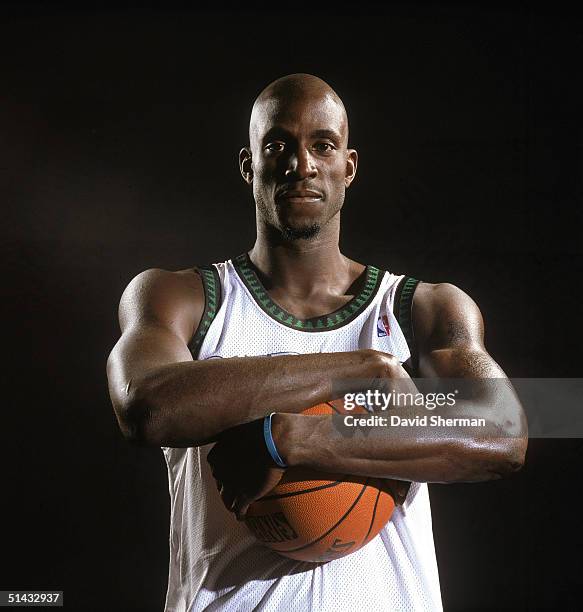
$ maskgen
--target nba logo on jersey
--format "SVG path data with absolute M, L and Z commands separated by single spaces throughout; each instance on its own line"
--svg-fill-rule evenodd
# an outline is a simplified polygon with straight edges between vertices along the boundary
M 388 317 L 384 314 L 378 318 L 377 323 L 377 337 L 385 337 L 390 335 L 390 327 Z

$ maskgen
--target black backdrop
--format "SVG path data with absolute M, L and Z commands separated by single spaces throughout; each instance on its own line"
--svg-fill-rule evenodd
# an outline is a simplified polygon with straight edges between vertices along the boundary
M 128 447 L 119 434 L 106 390 L 105 360 L 118 335 L 116 303 L 132 276 L 149 267 L 176 269 L 229 258 L 250 247 L 254 236 L 253 202 L 237 170 L 237 150 L 246 143 L 246 126 L 253 97 L 268 81 L 290 72 L 311 72 L 329 81 L 344 99 L 351 121 L 351 144 L 360 150 L 360 169 L 343 211 L 343 251 L 352 258 L 432 282 L 453 281 L 479 303 L 485 317 L 487 347 L 511 377 L 578 377 L 581 336 L 577 290 L 581 269 L 582 137 L 580 65 L 583 23 L 554 4 L 544 12 L 517 6 L 418 3 L 364 8 L 349 9 L 293 4 L 288 11 L 266 13 L 248 9 L 195 12 L 186 8 L 85 8 L 24 4 L 4 11 L 1 46 L 2 301 L 6 359 L 2 371 L 2 501 L 0 589 L 63 589 L 68 610 L 161 610 L 166 589 L 169 506 L 165 468 L 160 450 Z M 511 479 L 494 483 L 431 486 L 435 537 L 446 610 L 576 609 L 582 539 L 576 497 L 582 448 L 579 440 L 532 440 L 525 469 Z

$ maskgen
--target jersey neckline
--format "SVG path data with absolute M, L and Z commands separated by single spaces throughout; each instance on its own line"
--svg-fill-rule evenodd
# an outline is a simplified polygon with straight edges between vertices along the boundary
M 364 281 L 361 291 L 342 307 L 330 313 L 306 319 L 301 319 L 290 313 L 274 302 L 261 282 L 247 253 L 243 253 L 232 260 L 236 272 L 257 304 L 266 314 L 277 322 L 291 329 L 308 332 L 317 332 L 334 330 L 351 322 L 372 302 L 379 288 L 383 276 L 382 271 L 372 265 L 366 265 L 364 273 Z

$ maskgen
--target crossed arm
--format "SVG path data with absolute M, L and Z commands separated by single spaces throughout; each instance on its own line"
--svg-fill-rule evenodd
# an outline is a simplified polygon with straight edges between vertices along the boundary
M 274 415 L 277 448 L 289 465 L 304 465 L 317 469 L 426 482 L 474 481 L 499 478 L 520 468 L 524 461 L 527 441 L 526 422 L 521 406 L 503 371 L 486 351 L 483 342 L 483 321 L 477 305 L 462 291 L 450 284 L 432 285 L 423 283 L 418 287 L 413 308 L 414 326 L 419 346 L 419 373 L 421 377 L 448 379 L 478 379 L 485 383 L 471 388 L 471 397 L 458 397 L 454 405 L 440 407 L 437 414 L 444 419 L 484 418 L 484 427 L 373 427 L 349 437 L 340 435 L 330 418 L 283 414 Z M 419 390 L 399 363 L 391 365 L 390 378 L 399 378 L 397 391 L 414 394 Z M 423 412 L 423 406 L 394 406 L 391 413 L 412 420 Z
M 273 435 L 279 452 L 289 466 L 300 465 L 317 469 L 395 479 L 434 482 L 476 481 L 498 478 L 522 466 L 527 446 L 526 421 L 516 398 L 502 405 L 488 392 L 440 411 L 441 417 L 484 416 L 487 426 L 453 437 L 446 430 L 420 428 L 417 434 L 390 427 L 377 428 L 367 436 L 339 437 L 328 417 L 298 415 L 306 407 L 333 399 L 333 380 L 394 378 L 414 392 L 413 382 L 395 357 L 370 350 L 340 353 L 193 361 L 187 346 L 200 320 L 205 301 L 199 277 L 192 272 L 172 273 L 153 269 L 133 279 L 120 302 L 121 337 L 107 360 L 110 395 L 122 431 L 128 439 L 141 444 L 160 446 L 195 446 L 216 442 L 208 457 L 226 506 L 241 518 L 249 504 L 272 488 L 282 473 L 268 457 L 259 434 L 262 418 L 274 410 Z M 413 306 L 413 323 L 419 349 L 420 376 L 449 378 L 506 379 L 505 374 L 484 349 L 482 317 L 474 301 L 454 286 L 419 284 Z M 407 417 L 408 408 L 397 408 Z

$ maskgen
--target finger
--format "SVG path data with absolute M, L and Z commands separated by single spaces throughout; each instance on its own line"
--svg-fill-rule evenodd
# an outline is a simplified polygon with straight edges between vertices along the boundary
M 397 505 L 403 505 L 407 497 L 411 483 L 403 481 L 400 481 L 397 490 L 397 494 L 398 496 Z
M 249 507 L 249 502 L 244 502 L 235 505 L 234 510 L 236 517 L 238 521 L 244 521 Z
M 236 497 L 234 493 L 224 488 L 223 488 L 221 492 L 221 497 L 223 502 L 225 506 L 228 511 L 232 511 L 236 504 Z

